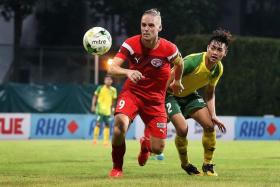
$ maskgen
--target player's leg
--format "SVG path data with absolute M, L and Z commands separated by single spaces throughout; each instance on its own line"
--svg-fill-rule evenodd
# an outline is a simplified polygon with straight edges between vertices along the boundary
M 151 146 L 151 152 L 156 154 L 158 155 L 162 153 L 164 149 L 165 145 L 165 138 L 163 139 L 164 138 L 159 138 L 152 135 L 151 136 L 151 140 L 150 138 Z
M 178 101 L 176 100 L 174 96 L 170 95 L 166 97 L 166 110 L 169 117 L 176 130 L 175 144 L 181 163 L 181 168 L 186 171 L 189 175 L 201 175 L 201 174 L 197 169 L 196 167 L 189 163 L 187 148 L 188 144 L 187 135 L 188 131 L 187 124 L 185 118 L 182 113 L 180 108 L 185 106 L 184 103 L 181 103 L 182 106 L 180 106 Z
M 187 133 L 188 131 L 186 121 L 182 113 L 179 113 L 175 114 L 170 117 L 171 121 L 174 126 L 176 130 L 175 144 L 180 158 L 181 162 L 182 165 L 186 165 L 189 164 L 188 159 L 187 153 L 187 149 L 188 141 L 186 137 L 187 137 Z
M 146 124 L 145 126 L 144 133 L 144 137 L 140 138 L 140 151 L 138 155 L 138 162 L 140 166 L 144 166 L 149 157 L 151 153 L 151 147 L 150 143 L 151 135 L 150 129 L 146 127 Z
M 131 121 L 132 120 L 134 119 L 137 113 L 138 109 L 137 103 L 135 97 L 132 93 L 128 92 L 124 92 L 119 95 L 119 98 L 117 102 L 117 103 L 114 120 L 114 125 L 112 141 L 112 154 L 113 168 L 109 174 L 110 177 L 118 177 L 122 176 L 122 174 L 123 160 L 126 149 L 125 140 L 125 136 Z
M 126 149 L 125 139 L 125 135 L 129 126 L 130 121 L 129 117 L 123 114 L 117 114 L 114 119 L 114 128 L 112 140 L 112 154 L 113 168 L 109 174 L 110 177 L 118 177 L 122 176 L 122 172 L 123 160 Z
M 93 144 L 97 144 L 98 138 L 99 138 L 100 130 L 100 125 L 102 120 L 102 116 L 97 114 L 97 117 L 95 126 L 93 134 Z
M 140 166 L 144 166 L 149 157 L 151 152 L 152 152 L 156 154 L 161 154 L 163 151 L 165 145 L 165 141 L 167 130 L 167 118 L 165 110 L 165 106 L 164 103 L 160 104 L 149 104 L 150 102 L 141 101 L 139 108 L 139 114 L 143 121 L 145 125 L 146 131 L 148 127 L 148 131 L 145 132 L 149 132 L 151 136 L 150 137 L 145 137 L 141 138 L 140 142 L 141 146 L 140 152 L 138 156 L 138 162 Z
M 140 146 L 142 143 L 143 139 L 149 139 L 150 141 L 151 134 L 150 129 L 145 127 L 147 126 L 145 124 L 144 133 L 144 138 L 143 136 L 140 140 Z M 150 153 L 150 159 L 155 160 L 156 160 L 156 154 L 154 153 Z
M 155 155 L 155 157 L 162 154 L 164 147 L 165 143 L 164 139 L 158 138 L 151 136 L 149 138 L 144 136 L 140 140 L 140 152 L 138 155 L 138 162 L 140 166 L 144 166 L 146 163 L 148 159 L 151 154 Z
M 159 154 L 156 154 L 151 152 L 150 155 L 150 159 L 153 160 L 164 160 L 164 154 L 163 153 Z M 144 137 L 146 137 L 150 138 L 151 137 L 151 133 L 149 128 L 145 128 L 144 131 Z M 141 139 L 140 142 L 141 144 Z
M 191 116 L 194 119 L 203 127 L 203 131 L 202 142 L 204 149 L 204 161 L 202 169 L 206 175 L 215 176 L 217 176 L 217 174 L 214 170 L 213 168 L 214 164 L 212 163 L 215 149 L 216 143 L 216 133 L 214 129 L 214 125 L 211 119 L 211 117 L 209 111 L 207 107 L 202 108 L 192 113 Z
M 188 144 L 188 140 L 186 136 L 187 136 L 188 131 L 186 121 L 182 114 L 180 113 L 176 114 L 171 117 L 172 124 L 173 123 L 176 129 L 177 135 L 176 133 L 175 142 L 176 148 L 178 152 L 180 160 L 181 160 L 181 168 L 187 172 L 190 175 L 202 176 L 202 174 L 195 166 L 191 164 L 188 158 L 188 152 L 187 148 Z
M 103 144 L 104 146 L 108 146 L 109 145 L 110 133 L 110 116 L 104 116 L 104 124 L 105 124 L 103 132 Z

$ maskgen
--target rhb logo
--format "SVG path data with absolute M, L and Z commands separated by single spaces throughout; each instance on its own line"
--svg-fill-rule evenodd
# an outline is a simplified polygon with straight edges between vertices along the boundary
M 261 137 L 267 134 L 270 136 L 272 136 L 276 134 L 277 132 L 277 128 L 276 124 L 272 122 L 268 123 L 265 121 L 248 121 L 246 120 L 241 123 L 241 126 L 239 134 L 240 137 Z
M 52 135 L 59 136 L 64 134 L 68 131 L 71 134 L 75 134 L 77 131 L 79 127 L 75 120 L 71 120 L 68 124 L 67 121 L 67 120 L 63 118 L 58 119 L 54 118 L 43 118 L 39 119 L 36 126 L 35 135 Z
M 267 133 L 268 131 L 269 135 L 273 135 L 277 130 L 276 125 L 274 123 L 270 123 L 267 128 Z

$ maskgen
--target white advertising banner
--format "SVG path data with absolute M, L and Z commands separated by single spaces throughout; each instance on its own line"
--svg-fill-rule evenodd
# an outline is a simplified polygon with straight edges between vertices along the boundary
M 216 133 L 216 137 L 217 139 L 226 140 L 234 140 L 234 131 L 235 133 L 234 125 L 236 118 L 237 117 L 224 116 L 223 117 L 219 117 L 219 118 L 225 125 L 227 130 L 226 133 L 221 133 L 218 128 L 219 127 L 215 126 Z M 188 139 L 193 140 L 201 140 L 203 132 L 203 128 L 202 127 L 199 123 L 192 119 L 188 119 L 187 121 L 188 125 Z M 171 124 L 167 127 L 171 129 L 168 130 L 168 138 L 173 139 L 174 139 L 176 134 L 174 126 Z
M 217 139 L 226 140 L 234 140 L 234 131 L 235 133 L 234 125 L 236 118 L 237 117 L 227 116 L 222 116 L 218 118 L 225 123 L 225 125 L 227 129 L 226 133 L 224 134 L 219 131 L 217 127 L 216 128 L 215 126 Z M 188 139 L 191 140 L 201 140 L 203 131 L 203 129 L 200 124 L 193 120 L 193 119 L 189 119 L 187 120 L 188 128 Z M 135 135 L 136 139 L 140 139 L 144 134 L 144 124 L 142 120 L 139 116 L 137 116 L 134 121 L 136 130 Z M 174 139 L 176 135 L 176 131 L 175 128 L 171 122 L 170 122 L 167 127 L 167 139 Z
M 134 124 L 133 124 L 135 128 L 135 138 L 138 139 L 139 139 L 144 136 L 144 123 L 139 115 L 137 115 L 133 121 Z
M 13 113 L 0 113 L 0 139 L 28 139 L 30 136 L 31 118 L 31 114 Z

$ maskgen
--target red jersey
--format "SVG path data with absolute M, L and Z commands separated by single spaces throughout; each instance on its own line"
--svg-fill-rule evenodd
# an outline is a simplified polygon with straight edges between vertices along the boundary
M 137 83 L 133 83 L 131 80 L 127 79 L 123 87 L 123 91 L 129 90 L 133 93 L 138 97 L 146 100 L 150 102 L 159 103 L 164 103 L 165 96 L 166 90 L 166 85 L 171 73 L 171 63 L 179 53 L 177 47 L 172 43 L 162 38 L 159 39 L 159 43 L 158 47 L 154 49 L 150 49 L 143 46 L 141 42 L 141 35 L 137 35 L 127 39 L 121 46 L 119 51 L 115 56 L 126 60 L 129 64 L 129 69 L 136 70 L 142 73 L 145 78 L 141 79 Z

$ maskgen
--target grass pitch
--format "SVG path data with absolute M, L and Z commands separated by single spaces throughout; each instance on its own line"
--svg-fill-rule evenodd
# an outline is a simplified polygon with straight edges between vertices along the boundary
M 160 161 L 150 159 L 144 167 L 139 167 L 136 159 L 139 149 L 139 145 L 138 141 L 127 141 L 127 149 L 125 157 L 124 170 L 124 176 L 120 179 L 108 179 L 108 173 L 112 166 L 111 159 L 111 147 L 105 148 L 100 142 L 100 145 L 92 145 L 91 141 L 81 140 L 31 140 L 29 141 L 0 141 L 0 186 L 115 186 L 119 187 L 124 186 L 128 186 L 132 187 L 137 186 L 193 186 L 216 186 L 236 187 L 245 186 L 280 186 L 280 141 L 218 141 L 215 157 L 216 170 L 220 176 L 216 177 L 207 177 L 189 176 L 181 169 L 179 160 L 173 141 L 168 141 L 164 152 L 166 160 Z M 201 142 L 197 141 L 189 141 L 189 156 L 192 163 L 201 169 L 203 157 L 203 152 Z

